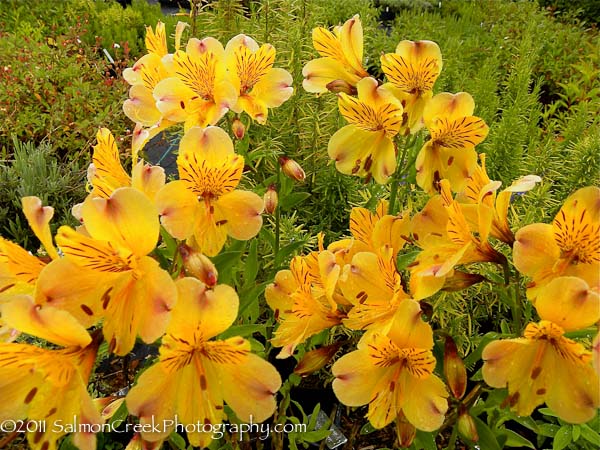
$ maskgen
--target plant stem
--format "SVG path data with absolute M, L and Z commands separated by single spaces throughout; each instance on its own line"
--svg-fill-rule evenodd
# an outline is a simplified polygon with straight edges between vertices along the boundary
M 274 254 L 274 258 L 276 258 L 278 254 L 280 246 L 280 206 L 278 205 L 275 210 L 275 239 Z M 278 170 L 278 174 L 277 178 L 279 189 L 281 189 L 281 168 L 280 164 L 277 164 Z
M 407 155 L 408 151 L 414 144 L 416 137 L 412 140 L 410 135 L 404 143 L 402 150 L 398 159 L 397 158 L 396 170 L 392 176 L 392 181 L 389 202 L 388 214 L 393 215 L 397 214 L 396 202 L 398 194 L 398 188 L 400 179 L 406 172 L 406 167 L 400 168 L 405 159 Z M 393 143 L 397 150 L 396 142 Z

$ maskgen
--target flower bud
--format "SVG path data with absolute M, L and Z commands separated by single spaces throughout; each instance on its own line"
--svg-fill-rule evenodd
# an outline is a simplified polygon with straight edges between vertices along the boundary
M 232 131 L 234 135 L 238 140 L 242 140 L 244 138 L 245 132 L 245 127 L 241 120 L 239 118 L 235 118 L 232 123 L 231 125 Z
M 217 282 L 218 273 L 216 268 L 209 258 L 184 244 L 179 247 L 179 251 L 182 257 L 185 270 L 188 275 L 195 277 L 201 281 L 209 287 L 215 286 Z
M 290 178 L 300 182 L 304 181 L 306 177 L 305 173 L 301 166 L 294 160 L 284 156 L 279 157 L 279 163 L 281 166 L 284 174 Z
M 342 92 L 351 95 L 357 95 L 357 89 L 344 80 L 338 79 L 330 82 L 325 86 L 329 91 L 334 93 L 338 93 Z
M 444 374 L 451 392 L 457 400 L 464 396 L 466 389 L 467 377 L 465 365 L 462 360 L 458 355 L 456 344 L 452 338 L 448 336 L 445 341 L 444 362 Z
M 264 195 L 264 209 L 267 214 L 273 214 L 277 208 L 278 202 L 278 195 L 274 184 L 271 184 L 268 189 Z
M 452 276 L 446 278 L 445 283 L 442 289 L 445 291 L 450 291 L 450 292 L 463 290 L 473 285 L 486 280 L 484 276 L 474 273 L 468 273 L 456 270 Z
M 458 417 L 457 421 L 459 434 L 464 438 L 472 442 L 477 442 L 479 438 L 477 430 L 476 425 L 472 417 L 469 413 L 464 405 L 460 405 L 458 413 Z
M 411 446 L 416 435 L 416 429 L 406 418 L 403 412 L 401 410 L 396 420 L 396 429 L 398 440 L 399 447 L 403 448 L 407 448 Z
M 303 377 L 307 376 L 323 368 L 333 357 L 340 347 L 341 344 L 337 343 L 331 345 L 319 348 L 306 353 L 294 370 L 294 373 Z

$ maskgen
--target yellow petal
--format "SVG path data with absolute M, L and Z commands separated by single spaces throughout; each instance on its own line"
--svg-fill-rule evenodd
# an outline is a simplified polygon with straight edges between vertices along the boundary
M 275 317 L 277 319 L 283 311 L 291 309 L 293 302 L 291 295 L 298 287 L 294 277 L 290 270 L 280 270 L 275 276 L 274 282 L 268 285 L 265 290 L 265 298 L 270 308 L 274 311 Z
M 541 319 L 550 321 L 558 325 L 566 331 L 574 331 L 591 326 L 600 319 L 600 296 L 597 291 L 592 290 L 583 279 L 575 277 L 558 277 L 549 282 L 539 293 L 535 300 L 535 307 Z
M 551 225 L 543 224 L 531 224 L 520 229 L 515 236 L 515 242 L 513 248 L 513 258 L 515 266 L 520 272 L 537 280 L 545 278 L 550 272 L 554 263 L 560 256 L 560 250 L 554 240 L 553 229 Z
M 41 260 L 34 256 L 18 245 L 0 237 L 0 264 L 5 264 L 6 271 L 11 280 L 6 283 L 13 283 L 15 280 L 29 284 L 34 284 L 45 265 Z
M 101 128 L 97 134 L 97 144 L 94 148 L 93 158 L 92 159 L 95 170 L 91 183 L 99 195 L 107 198 L 119 187 L 129 186 L 131 182 L 130 178 L 124 170 L 121 164 L 118 149 L 114 138 L 111 132 L 106 128 Z
M 129 93 L 129 99 L 126 100 L 123 105 L 123 111 L 128 118 L 136 123 L 149 127 L 159 122 L 162 116 L 161 112 L 156 107 L 155 100 L 151 90 L 142 85 L 137 85 L 131 86 Z
M 278 107 L 290 98 L 293 93 L 293 80 L 291 74 L 286 70 L 279 68 L 275 68 L 268 71 L 254 86 L 252 91 L 252 95 L 269 108 Z
M 227 359 L 218 369 L 219 377 L 223 391 L 223 397 L 239 418 L 244 422 L 252 421 L 261 422 L 265 420 L 273 414 L 276 408 L 275 394 L 281 386 L 281 377 L 275 368 L 269 363 L 256 355 L 249 353 L 238 363 Z M 224 341 L 234 346 L 238 341 L 245 341 L 239 337 Z
M 256 194 L 248 191 L 235 190 L 224 195 L 216 201 L 214 205 L 215 211 L 215 219 L 219 222 L 225 221 L 224 226 L 229 236 L 239 240 L 247 240 L 252 238 L 258 234 L 262 225 L 262 214 L 264 207 L 263 199 Z
M 144 194 L 134 188 L 118 188 L 108 199 L 98 198 L 89 198 L 83 203 L 82 214 L 86 228 L 94 238 L 110 242 L 115 246 L 130 249 L 136 256 L 142 256 L 151 252 L 157 244 L 160 226 L 156 207 Z
M 185 330 L 195 331 L 199 323 L 202 325 L 202 334 L 206 340 L 221 333 L 231 326 L 238 315 L 239 299 L 234 289 L 226 285 L 218 285 L 213 289 L 208 289 L 206 285 L 194 278 L 188 277 L 176 281 L 179 298 L 178 303 L 173 312 L 173 318 L 168 330 L 171 333 L 176 333 L 180 326 Z
M 362 24 L 358 15 L 352 16 L 352 18 L 345 22 L 341 29 L 339 34 L 341 50 L 346 60 L 356 73 L 365 72 L 362 66 L 363 52 L 363 31 Z
M 342 80 L 353 86 L 361 79 L 361 77 L 345 70 L 343 66 L 336 60 L 329 57 L 312 60 L 308 62 L 304 67 L 302 72 L 304 77 L 303 83 L 303 87 L 307 92 L 316 93 L 323 93 L 328 91 L 327 85 L 334 80 Z
M 430 325 L 422 320 L 422 313 L 421 308 L 418 302 L 412 299 L 405 299 L 400 302 L 396 312 L 388 335 L 392 342 L 400 348 L 410 348 L 431 349 L 433 346 L 433 332 Z
M 141 161 L 134 165 L 132 172 L 132 178 L 131 187 L 132 187 L 144 193 L 149 199 L 154 200 L 156 194 L 165 184 L 165 173 L 163 168 L 158 166 L 151 166 Z
M 3 305 L 1 309 L 3 320 L 10 326 L 22 332 L 41 338 L 58 345 L 67 346 L 76 346 L 85 347 L 91 342 L 91 338 L 84 327 L 71 315 L 66 311 L 49 306 L 42 307 L 33 303 L 33 299 L 29 296 L 15 296 L 11 301 Z
M 49 223 L 54 213 L 54 209 L 49 206 L 43 207 L 41 201 L 38 197 L 23 197 L 22 199 L 23 211 L 32 230 L 38 238 L 46 250 L 48 254 L 52 259 L 56 259 L 58 255 L 54 247 L 50 230 Z
M 178 180 L 167 183 L 161 190 L 157 192 L 155 200 L 160 216 L 161 223 L 172 236 L 178 239 L 185 239 L 193 234 L 198 212 L 198 200 L 191 190 L 187 190 L 187 185 L 185 181 Z
M 376 388 L 382 378 L 386 378 L 390 376 L 389 371 L 382 367 L 373 366 L 369 357 L 366 349 L 359 349 L 345 355 L 335 362 L 332 368 L 332 372 L 335 377 L 332 386 L 334 392 L 341 403 L 348 406 L 361 406 L 369 403 L 376 392 Z
M 430 432 L 440 428 L 444 420 L 446 411 L 448 410 L 448 403 L 447 399 L 448 395 L 445 385 L 437 376 L 431 375 L 426 378 L 420 379 L 415 378 L 405 371 L 402 372 L 400 382 L 404 396 L 404 400 L 401 407 L 408 421 L 418 429 Z
M 428 128 L 435 125 L 442 118 L 448 121 L 452 121 L 472 116 L 475 106 L 474 100 L 471 95 L 465 92 L 454 94 L 445 92 L 436 95 L 428 102 L 423 113 L 425 124 Z
M 156 26 L 155 31 L 150 27 L 146 27 L 145 45 L 149 53 L 153 53 L 159 55 L 157 56 L 162 56 L 168 53 L 166 38 L 165 24 L 159 21 Z

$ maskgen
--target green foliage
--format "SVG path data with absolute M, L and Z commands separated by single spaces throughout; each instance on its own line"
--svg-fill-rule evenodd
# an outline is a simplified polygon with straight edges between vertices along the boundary
M 14 156 L 13 160 L 0 162 L 0 235 L 10 240 L 17 242 L 29 250 L 34 251 L 39 247 L 39 243 L 30 230 L 21 208 L 21 198 L 27 196 L 37 196 L 42 200 L 42 204 L 54 207 L 54 217 L 51 223 L 51 227 L 54 233 L 59 225 L 68 224 L 74 225 L 77 221 L 71 216 L 71 209 L 74 204 L 83 200 L 85 193 L 82 181 L 85 172 L 74 165 L 60 164 L 52 155 L 53 151 L 51 146 L 47 143 L 43 143 L 37 146 L 31 142 L 23 143 L 14 138 L 11 152 Z

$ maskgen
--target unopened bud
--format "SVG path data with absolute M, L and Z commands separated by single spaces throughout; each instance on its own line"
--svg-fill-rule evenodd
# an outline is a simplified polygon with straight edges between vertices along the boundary
M 338 93 L 342 92 L 351 95 L 356 95 L 358 90 L 347 82 L 341 79 L 337 79 L 330 82 L 325 86 L 329 91 L 334 93 Z
M 472 417 L 464 406 L 465 405 L 460 405 L 458 413 L 458 417 L 457 421 L 458 429 L 459 434 L 464 438 L 472 442 L 477 442 L 479 438 L 477 430 L 476 425 Z
M 278 195 L 276 190 L 275 185 L 271 184 L 268 189 L 264 195 L 264 209 L 267 214 L 273 214 L 277 208 L 278 202 Z
M 279 164 L 280 164 L 285 175 L 297 181 L 303 182 L 306 177 L 305 173 L 301 166 L 294 160 L 284 156 L 279 157 Z
M 406 418 L 403 412 L 401 410 L 396 420 L 396 428 L 398 440 L 399 447 L 403 448 L 407 448 L 411 446 L 416 435 L 416 429 Z
M 99 398 L 92 400 L 97 410 L 100 412 L 101 416 L 104 420 L 108 420 L 112 418 L 125 401 L 125 397 L 120 398 L 115 396 L 111 396 L 109 397 Z
M 445 339 L 444 362 L 444 374 L 450 389 L 455 398 L 459 399 L 464 396 L 466 389 L 467 377 L 465 365 L 462 360 L 458 355 L 457 347 L 453 339 L 449 336 Z
M 451 277 L 447 277 L 444 285 L 442 289 L 445 291 L 450 291 L 450 292 L 463 290 L 473 285 L 486 280 L 484 276 L 474 273 L 468 273 L 456 270 Z
M 244 138 L 245 132 L 245 127 L 241 120 L 239 118 L 235 118 L 232 123 L 231 125 L 232 131 L 234 135 L 238 140 L 242 140 Z
M 216 268 L 209 258 L 184 244 L 178 248 L 182 257 L 185 270 L 188 275 L 195 277 L 201 281 L 209 287 L 215 286 L 217 282 L 218 273 Z
M 331 345 L 319 348 L 306 353 L 294 370 L 294 373 L 303 377 L 307 376 L 323 368 L 333 357 L 339 349 L 341 344 L 337 343 Z

